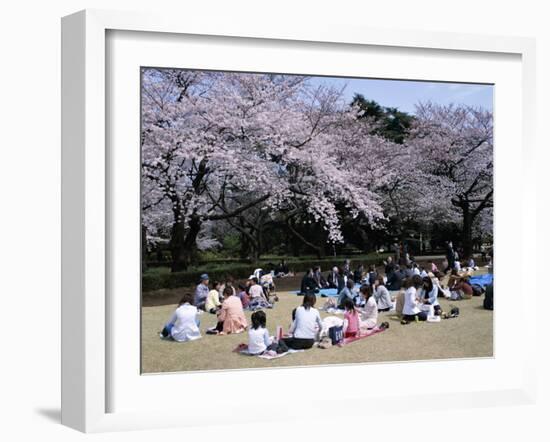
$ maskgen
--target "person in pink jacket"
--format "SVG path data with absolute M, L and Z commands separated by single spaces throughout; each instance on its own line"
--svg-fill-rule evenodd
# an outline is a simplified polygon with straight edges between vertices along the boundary
M 223 294 L 224 298 L 218 317 L 218 325 L 217 329 L 222 332 L 219 334 L 242 333 L 247 327 L 247 322 L 245 317 L 241 300 L 233 294 L 233 289 L 230 287 L 226 287 Z

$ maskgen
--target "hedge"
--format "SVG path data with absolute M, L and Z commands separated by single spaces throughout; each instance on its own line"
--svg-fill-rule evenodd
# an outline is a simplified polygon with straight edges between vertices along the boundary
M 229 264 L 222 267 L 209 270 L 205 269 L 168 273 L 145 273 L 142 277 L 142 291 L 145 292 L 162 289 L 169 289 L 193 285 L 197 284 L 202 273 L 208 273 L 210 280 L 224 280 L 229 274 L 236 279 L 242 279 L 247 278 L 253 273 L 253 264 L 241 263 Z M 327 258 L 304 261 L 305 260 L 286 260 L 287 264 L 290 269 L 295 272 L 302 272 L 310 268 L 320 265 L 324 271 L 328 271 L 331 266 L 335 263 L 339 263 L 344 260 L 340 257 L 327 257 Z M 372 256 L 368 257 L 351 259 L 351 266 L 354 267 L 360 263 L 366 266 L 373 264 L 378 266 L 388 254 L 381 254 L 378 256 Z M 260 266 L 268 261 L 257 264 Z
M 314 262 L 318 263 L 331 262 L 329 263 L 343 261 L 347 257 L 353 261 L 366 256 L 364 255 L 351 255 L 338 255 L 337 257 L 331 256 L 319 259 L 313 256 L 297 257 L 286 258 L 282 257 L 270 257 L 260 258 L 257 263 L 260 267 L 269 263 L 277 264 L 281 259 L 285 259 L 287 263 L 292 262 L 296 263 L 305 262 L 309 263 Z M 250 266 L 254 266 L 249 259 L 233 258 L 213 258 L 215 259 L 203 260 L 199 259 L 197 263 L 199 267 L 208 266 L 214 266 L 225 265 L 242 264 Z M 168 267 L 171 265 L 171 261 L 167 260 L 162 261 L 154 260 L 146 260 L 146 265 L 151 268 L 160 267 Z M 386 256 L 381 254 L 381 257 Z

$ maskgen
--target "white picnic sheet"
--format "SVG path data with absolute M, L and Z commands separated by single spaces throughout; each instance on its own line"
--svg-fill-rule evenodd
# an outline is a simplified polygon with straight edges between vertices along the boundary
M 275 359 L 286 356 L 286 355 L 299 352 L 303 352 L 305 350 L 298 350 L 290 349 L 286 352 L 278 354 L 277 353 L 273 351 L 269 351 L 263 354 L 257 355 L 252 355 L 247 351 L 249 350 L 245 349 L 238 352 L 241 354 L 251 356 L 256 356 L 263 359 L 270 360 Z

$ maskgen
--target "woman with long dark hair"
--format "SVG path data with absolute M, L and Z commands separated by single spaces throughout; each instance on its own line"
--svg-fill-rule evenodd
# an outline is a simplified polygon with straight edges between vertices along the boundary
M 434 312 L 437 316 L 441 310 L 438 300 L 438 286 L 434 285 L 432 279 L 429 277 L 422 278 L 423 284 L 422 288 L 420 292 L 420 301 L 425 305 L 430 305 L 434 307 Z
M 418 303 L 419 300 L 417 294 L 417 290 L 423 286 L 423 280 L 419 275 L 415 275 L 411 278 L 407 279 L 404 285 L 405 291 L 404 295 L 403 318 L 404 323 L 417 320 L 422 321 L 426 321 L 427 317 L 427 313 L 420 310 Z
M 295 310 L 293 316 L 293 322 L 289 331 L 292 337 L 283 339 L 285 343 L 289 348 L 296 349 L 308 349 L 312 347 L 314 343 L 318 338 L 319 334 L 322 329 L 322 321 L 318 310 L 314 308 L 316 301 L 316 296 L 312 293 L 305 293 L 302 305 Z

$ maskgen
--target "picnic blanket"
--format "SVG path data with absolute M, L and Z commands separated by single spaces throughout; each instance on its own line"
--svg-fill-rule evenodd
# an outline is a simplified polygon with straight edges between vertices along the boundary
M 363 333 L 359 336 L 347 338 L 344 339 L 342 343 L 338 344 L 338 346 L 343 346 L 349 344 L 353 342 L 367 338 L 371 336 L 382 332 L 386 330 L 385 328 L 376 327 Z
M 338 290 L 335 288 L 323 288 L 325 289 L 320 289 L 315 293 L 317 296 L 324 297 L 338 297 Z M 293 294 L 300 295 L 300 290 L 295 290 L 297 291 L 292 291 L 289 293 Z M 356 283 L 354 288 L 357 292 L 358 291 L 361 285 Z
M 273 351 L 269 351 L 265 353 L 258 355 L 254 355 L 249 353 L 247 344 L 241 343 L 232 351 L 240 354 L 250 356 L 256 356 L 263 359 L 270 360 L 275 359 L 286 356 L 286 355 L 299 352 L 303 352 L 305 350 L 300 350 L 290 349 L 286 352 L 278 354 Z
M 485 288 L 486 285 L 494 283 L 493 282 L 493 274 L 488 273 L 486 274 L 473 276 L 469 278 L 469 281 L 471 285 L 475 284 L 479 285 L 484 288 Z

